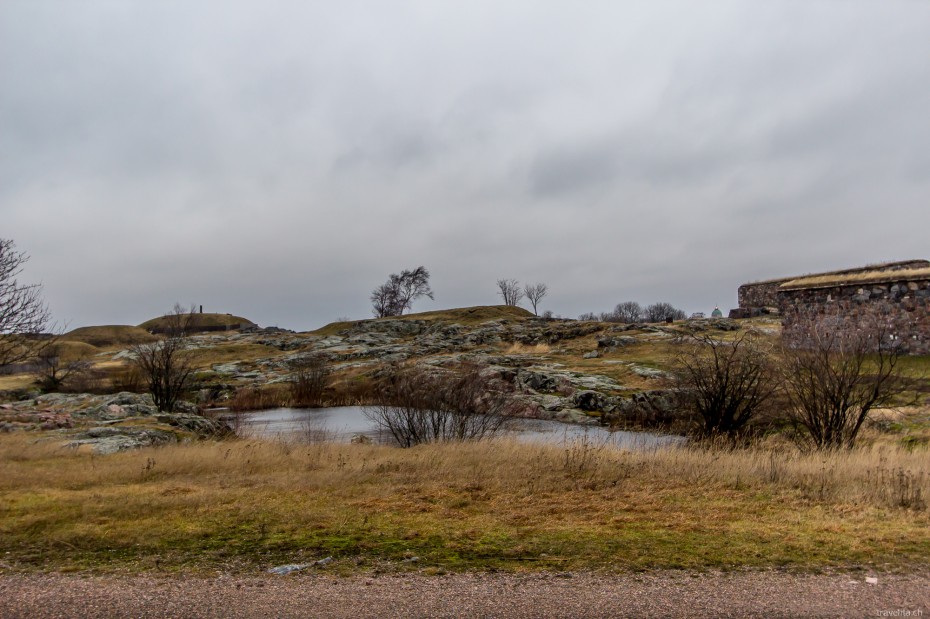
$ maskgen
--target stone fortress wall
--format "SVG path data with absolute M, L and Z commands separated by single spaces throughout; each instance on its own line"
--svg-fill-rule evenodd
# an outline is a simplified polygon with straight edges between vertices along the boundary
M 786 277 L 747 283 L 740 286 L 738 290 L 738 301 L 740 310 L 751 312 L 764 308 L 779 308 L 779 303 L 778 295 L 781 285 L 787 282 L 803 278 L 821 277 L 831 275 L 852 275 L 874 271 L 895 271 L 930 267 L 930 261 L 924 260 L 910 260 L 872 265 L 836 271 L 799 276 Z
M 813 343 L 813 337 L 818 331 L 842 329 L 850 334 L 879 334 L 908 354 L 930 354 L 930 260 L 912 260 L 875 265 L 793 278 L 784 278 L 746 284 L 739 289 L 740 309 L 730 313 L 739 316 L 754 316 L 763 308 L 777 308 L 783 319 L 783 339 L 791 346 L 805 346 Z
M 803 347 L 813 345 L 813 337 L 818 329 L 842 329 L 846 333 L 887 338 L 886 345 L 894 344 L 909 354 L 930 354 L 930 268 L 901 272 L 914 275 L 896 277 L 894 272 L 888 272 L 883 280 L 845 283 L 830 285 L 783 287 L 778 293 L 783 322 L 782 338 L 788 345 Z

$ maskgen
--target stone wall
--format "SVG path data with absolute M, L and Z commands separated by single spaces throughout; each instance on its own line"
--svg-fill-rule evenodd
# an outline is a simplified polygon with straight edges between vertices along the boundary
M 743 309 L 771 307 L 780 307 L 779 292 L 782 284 L 796 279 L 826 275 L 849 275 L 874 271 L 889 272 L 930 267 L 930 261 L 921 259 L 886 263 L 846 269 L 824 273 L 788 277 L 745 284 L 739 287 L 738 292 L 739 307 Z
M 897 342 L 907 354 L 930 354 L 930 278 L 911 281 L 895 281 L 891 272 L 888 280 L 873 284 L 856 284 L 790 289 L 782 289 L 778 295 L 778 303 L 783 315 L 783 338 L 789 346 L 806 346 L 811 344 L 812 329 L 842 329 L 850 334 L 878 329 L 887 334 L 888 342 Z
M 744 309 L 770 307 L 778 307 L 778 295 L 780 284 L 789 280 L 788 278 L 779 280 L 746 284 L 739 287 L 738 292 L 738 297 L 739 307 Z

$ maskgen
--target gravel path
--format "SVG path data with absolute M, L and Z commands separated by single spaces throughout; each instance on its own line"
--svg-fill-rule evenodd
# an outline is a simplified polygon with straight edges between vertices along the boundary
M 877 583 L 867 582 L 863 574 L 800 575 L 766 571 L 759 572 L 685 574 L 678 572 L 656 572 L 639 575 L 603 576 L 592 574 L 532 574 L 528 575 L 466 574 L 438 576 L 407 575 L 341 578 L 308 574 L 282 576 L 201 578 L 170 576 L 92 577 L 54 574 L 42 575 L 0 574 L 0 618 L 137 618 L 344 617 L 626 617 L 930 617 L 930 575 L 877 575 Z

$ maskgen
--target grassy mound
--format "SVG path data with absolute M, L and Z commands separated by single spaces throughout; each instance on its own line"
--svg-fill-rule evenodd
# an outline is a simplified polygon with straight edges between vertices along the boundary
M 61 338 L 63 342 L 74 342 L 88 344 L 95 347 L 101 348 L 130 345 L 151 341 L 157 339 L 141 327 L 126 325 L 107 325 L 105 326 L 94 326 L 77 328 L 67 333 Z
M 100 352 L 97 346 L 81 341 L 60 341 L 55 345 L 55 349 L 59 358 L 64 362 L 68 362 L 91 357 Z
M 327 335 L 334 334 L 360 323 L 379 320 L 419 320 L 442 321 L 467 325 L 502 319 L 526 319 L 534 316 L 531 312 L 523 308 L 503 305 L 496 306 L 479 306 L 464 308 L 458 308 L 407 314 L 402 316 L 354 321 L 345 321 L 333 322 L 310 333 L 321 335 Z
M 196 330 L 214 330 L 233 329 L 254 326 L 255 323 L 245 318 L 230 314 L 210 313 L 193 313 L 191 327 Z M 145 331 L 153 331 L 157 332 L 165 329 L 168 325 L 169 316 L 163 316 L 146 321 L 138 326 Z

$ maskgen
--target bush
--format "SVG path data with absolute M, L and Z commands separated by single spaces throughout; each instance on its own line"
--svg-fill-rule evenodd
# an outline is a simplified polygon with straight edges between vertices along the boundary
M 772 405 L 779 388 L 778 374 L 774 360 L 763 339 L 750 332 L 744 332 L 728 342 L 706 334 L 693 334 L 689 346 L 678 356 L 674 374 L 679 392 L 686 406 L 695 416 L 695 430 L 698 437 L 709 438 L 723 436 L 732 439 L 742 432 L 757 415 Z
M 885 325 L 860 323 L 854 331 L 845 325 L 841 318 L 828 316 L 810 327 L 804 339 L 810 345 L 785 350 L 783 372 L 785 394 L 790 403 L 790 418 L 800 431 L 797 435 L 801 444 L 821 450 L 853 447 L 861 427 L 873 409 L 894 404 L 914 404 L 916 399 L 913 381 L 902 375 L 897 368 L 901 353 L 900 341 L 892 337 Z
M 323 405 L 323 395 L 328 383 L 330 372 L 326 357 L 319 355 L 293 359 L 288 363 L 291 372 L 289 382 L 291 401 L 291 405 L 297 407 L 318 407 Z
M 436 372 L 420 368 L 395 368 L 391 370 L 381 394 L 382 404 L 365 407 L 365 414 L 401 446 L 408 447 L 428 442 L 479 440 L 492 437 L 503 427 L 510 409 L 510 397 L 503 383 L 483 375 L 478 366 L 466 366 L 461 372 Z

